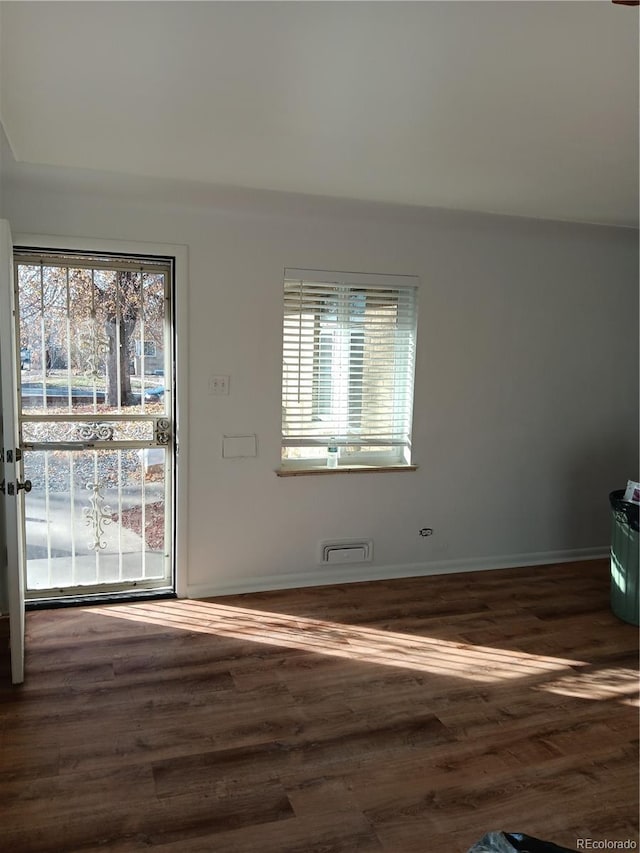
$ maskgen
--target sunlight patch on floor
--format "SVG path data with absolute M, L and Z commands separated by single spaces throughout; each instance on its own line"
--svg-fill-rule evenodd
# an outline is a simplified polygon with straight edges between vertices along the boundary
M 187 600 L 173 600 L 91 608 L 92 613 L 168 628 L 228 637 L 248 642 L 279 646 L 379 665 L 403 668 L 444 676 L 465 678 L 488 683 L 504 680 L 558 674 L 571 666 L 585 667 L 585 662 L 426 637 L 273 612 L 259 611 L 205 601 Z
M 566 673 L 559 678 L 541 685 L 539 689 L 556 694 L 587 699 L 618 699 L 621 703 L 636 707 L 640 706 L 638 695 L 639 686 L 638 679 L 638 673 L 632 669 L 620 667 L 610 668 L 605 667 L 596 670 Z

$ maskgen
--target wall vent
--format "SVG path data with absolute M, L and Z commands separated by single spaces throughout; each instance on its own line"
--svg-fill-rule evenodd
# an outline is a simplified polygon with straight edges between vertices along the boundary
M 364 563 L 372 561 L 373 553 L 373 544 L 371 540 L 338 540 L 329 542 L 321 542 L 319 546 L 318 561 L 321 564 L 331 564 Z

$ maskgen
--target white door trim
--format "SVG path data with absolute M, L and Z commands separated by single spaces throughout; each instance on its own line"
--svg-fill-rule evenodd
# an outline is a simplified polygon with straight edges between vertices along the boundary
M 2 372 L 2 440 L 4 456 L 3 475 L 5 482 L 5 493 L 3 497 L 3 509 L 5 518 L 7 598 L 9 611 L 11 675 L 13 684 L 21 684 L 24 680 L 25 595 L 24 588 L 24 576 L 19 521 L 18 502 L 24 499 L 22 490 L 10 495 L 9 487 L 15 488 L 21 468 L 15 459 L 17 428 L 16 381 L 17 369 L 14 344 L 15 328 L 13 309 L 12 241 L 9 223 L 5 220 L 0 220 L 0 361 Z M 7 451 L 12 452 L 12 460 L 7 459 Z
M 176 408 L 175 415 L 176 460 L 175 473 L 175 573 L 176 593 L 181 598 L 187 596 L 188 544 L 187 534 L 188 444 L 188 307 L 189 303 L 188 250 L 187 245 L 157 243 L 82 237 L 73 238 L 50 235 L 19 234 L 14 235 L 13 242 L 15 246 L 71 251 L 158 255 L 174 258 L 174 282 L 173 317 L 175 333 Z

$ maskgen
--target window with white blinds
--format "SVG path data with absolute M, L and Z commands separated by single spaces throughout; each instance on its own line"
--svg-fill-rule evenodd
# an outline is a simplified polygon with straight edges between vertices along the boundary
M 284 298 L 282 398 L 282 460 L 285 467 L 322 466 L 337 453 L 338 465 L 401 465 L 410 463 L 417 310 L 417 278 L 408 276 L 370 275 L 309 270 L 287 269 L 285 273 Z

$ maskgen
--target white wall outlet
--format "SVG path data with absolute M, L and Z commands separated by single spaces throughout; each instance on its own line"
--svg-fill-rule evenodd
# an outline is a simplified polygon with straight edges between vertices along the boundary
M 211 375 L 209 378 L 209 394 L 214 395 L 229 395 L 230 375 Z

